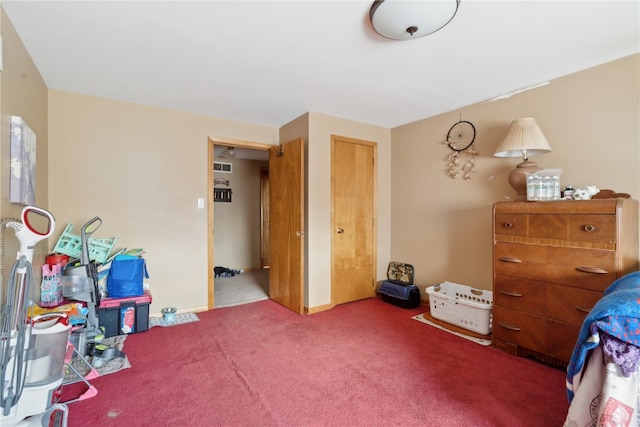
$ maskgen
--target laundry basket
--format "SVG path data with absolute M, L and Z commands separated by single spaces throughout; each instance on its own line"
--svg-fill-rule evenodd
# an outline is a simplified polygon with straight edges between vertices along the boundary
M 493 295 L 492 291 L 476 289 L 468 286 L 446 281 L 440 284 L 428 287 L 426 291 L 429 296 L 430 308 L 430 314 L 435 318 L 477 333 L 483 335 L 487 335 L 491 333 L 492 329 L 492 304 Z

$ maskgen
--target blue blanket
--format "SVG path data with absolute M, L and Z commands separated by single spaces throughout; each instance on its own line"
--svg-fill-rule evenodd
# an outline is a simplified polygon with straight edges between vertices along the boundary
M 613 282 L 605 291 L 603 296 L 596 304 L 586 317 L 581 328 L 567 371 L 567 379 L 566 383 L 568 399 L 570 403 L 575 393 L 574 384 L 574 379 L 581 375 L 589 351 L 600 345 L 600 334 L 606 334 L 622 341 L 640 347 L 640 271 L 625 275 Z

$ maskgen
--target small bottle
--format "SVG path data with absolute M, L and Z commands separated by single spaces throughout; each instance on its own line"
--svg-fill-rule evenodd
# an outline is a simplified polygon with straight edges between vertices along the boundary
M 559 176 L 553 176 L 552 179 L 552 187 L 553 189 L 551 198 L 554 200 L 559 200 L 561 196 L 560 191 L 560 185 Z
M 536 200 L 535 197 L 535 176 L 530 174 L 527 174 L 527 200 L 531 201 Z
M 542 177 L 540 176 L 535 176 L 534 179 L 534 200 L 542 200 L 542 189 L 543 191 L 542 184 Z
M 566 186 L 564 191 L 563 194 L 563 198 L 566 200 L 572 200 L 573 198 L 574 188 L 571 186 Z
M 545 176 L 544 178 L 543 176 L 541 195 L 541 200 L 550 200 L 551 198 L 551 194 L 552 188 L 551 183 L 551 179 L 549 176 Z

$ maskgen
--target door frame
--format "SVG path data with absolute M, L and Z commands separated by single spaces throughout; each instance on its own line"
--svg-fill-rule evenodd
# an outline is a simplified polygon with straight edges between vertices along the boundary
M 207 206 L 208 223 L 207 228 L 208 244 L 208 263 L 207 261 L 208 270 L 207 274 L 208 280 L 208 310 L 214 309 L 215 303 L 214 298 L 215 280 L 214 267 L 215 267 L 213 259 L 214 257 L 214 198 L 213 194 L 214 190 L 214 163 L 215 159 L 214 152 L 214 145 L 220 145 L 229 146 L 237 148 L 243 148 L 267 151 L 274 149 L 276 145 L 264 143 L 218 137 L 208 137 L 207 158 L 207 169 L 208 173 L 207 182 Z

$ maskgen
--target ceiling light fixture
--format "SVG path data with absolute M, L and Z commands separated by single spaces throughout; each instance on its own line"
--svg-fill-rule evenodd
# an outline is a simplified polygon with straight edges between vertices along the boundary
M 369 17 L 375 31 L 382 36 L 390 39 L 401 40 L 424 37 L 437 31 L 447 25 L 456 14 L 460 0 L 415 1 L 401 0 L 376 0 L 371 7 Z
M 234 148 L 232 147 L 228 147 L 225 153 L 225 157 L 231 158 L 235 158 L 236 156 L 236 152 Z
M 504 139 L 495 150 L 494 156 L 499 157 L 522 157 L 523 161 L 510 173 L 508 178 L 509 182 L 518 195 L 517 199 L 522 200 L 526 199 L 526 175 L 541 170 L 536 163 L 528 160 L 528 157 L 542 154 L 550 152 L 551 149 L 547 140 L 536 122 L 534 118 L 521 118 L 513 121 Z

